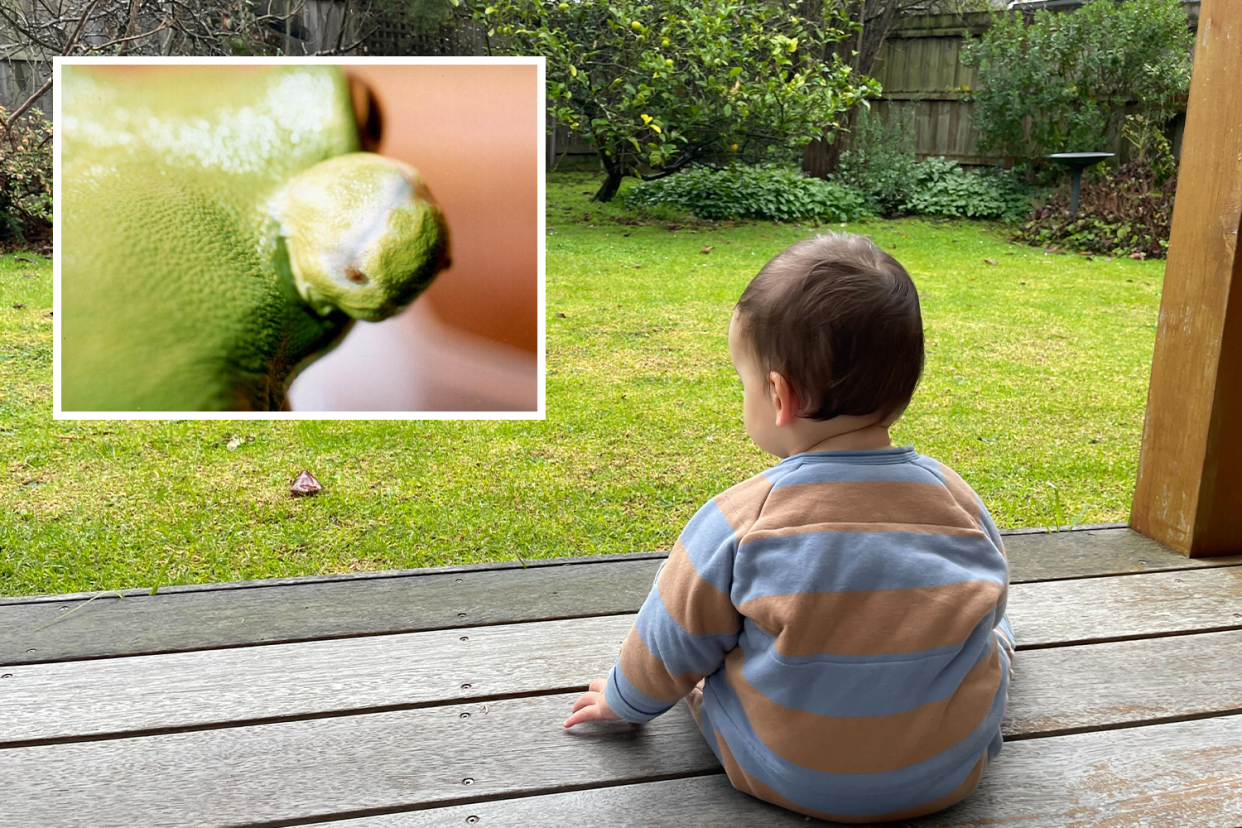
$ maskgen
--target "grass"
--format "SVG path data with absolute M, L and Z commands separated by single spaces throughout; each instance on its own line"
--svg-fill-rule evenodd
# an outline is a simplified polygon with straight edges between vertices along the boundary
M 547 288 L 547 419 L 543 422 L 68 422 L 51 421 L 51 278 L 46 263 L 0 262 L 0 595 L 79 591 L 668 548 L 692 512 L 711 495 L 775 462 L 750 444 L 740 427 L 740 386 L 728 361 L 725 332 L 733 301 L 765 259 L 815 228 L 761 223 L 711 224 L 669 216 L 648 222 L 617 206 L 588 203 L 598 182 L 588 175 L 554 175 L 548 183 Z M 979 491 L 1002 527 L 1126 520 L 1133 488 L 1163 264 L 1058 255 L 1009 244 L 1004 233 L 982 222 L 873 221 L 843 229 L 870 234 L 908 267 L 922 292 L 929 353 L 924 382 L 893 437 L 956 468 Z M 305 467 L 326 486 L 316 498 L 289 498 L 288 482 Z M 233 437 L 251 438 L 230 450 Z

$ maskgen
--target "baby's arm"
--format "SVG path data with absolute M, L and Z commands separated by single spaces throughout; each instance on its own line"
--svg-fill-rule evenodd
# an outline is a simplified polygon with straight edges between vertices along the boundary
M 1015 641 L 1013 631 L 1007 615 L 1007 583 L 1006 588 L 999 603 L 996 616 L 998 620 L 994 629 L 1001 635 L 1002 642 L 1008 651 L 1012 660 L 1014 653 Z M 981 527 L 1003 556 L 1005 555 L 1002 537 L 991 516 L 981 498 L 979 498 L 980 521 Z
M 620 655 L 608 678 L 592 681 L 589 691 L 578 699 L 566 727 L 585 721 L 621 718 L 631 722 L 645 722 L 667 711 L 702 679 L 720 667 L 726 654 L 736 646 L 741 627 L 741 618 L 730 598 L 736 542 L 735 531 L 714 500 L 700 509 L 681 535 L 622 646 Z

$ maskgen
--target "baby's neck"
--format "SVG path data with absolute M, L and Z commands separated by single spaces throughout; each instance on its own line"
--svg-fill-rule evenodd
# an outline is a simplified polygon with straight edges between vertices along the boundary
M 799 420 L 795 431 L 789 434 L 786 457 L 801 453 L 852 450 L 869 450 L 890 448 L 892 444 L 889 434 L 890 422 L 876 422 L 873 417 L 840 416 L 827 421 Z

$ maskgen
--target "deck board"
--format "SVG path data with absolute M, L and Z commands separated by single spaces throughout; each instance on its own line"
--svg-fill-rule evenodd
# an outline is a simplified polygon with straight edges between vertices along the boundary
M 574 695 L 551 695 L 476 704 L 113 740 L 0 750 L 0 777 L 11 781 L 0 825 L 129 826 L 138 812 L 149 826 L 222 826 L 453 805 L 462 801 L 552 793 L 559 788 L 594 788 L 669 777 L 718 773 L 719 768 L 683 704 L 646 726 L 595 724 L 568 733 L 557 726 Z M 1006 745 L 968 809 L 991 818 L 1043 812 L 1064 819 L 1088 795 L 1114 808 L 1143 796 L 1144 816 L 1155 810 L 1160 819 L 1148 824 L 1205 826 L 1213 816 L 1242 814 L 1242 715 L 1038 739 Z M 728 799 L 692 820 L 685 814 L 663 824 L 730 825 Z M 545 825 L 540 821 L 501 816 L 505 807 L 527 808 L 529 803 L 491 803 L 501 810 L 487 825 Z M 605 818 L 584 791 L 580 806 L 593 815 L 592 824 L 623 824 Z M 650 803 L 651 811 L 668 820 L 667 804 Z M 1154 794 L 1176 788 L 1176 804 Z
M 635 612 L 646 595 L 662 556 L 654 554 L 572 563 L 534 562 L 524 569 L 513 564 L 377 576 L 269 582 L 173 588 L 154 595 L 130 594 L 120 599 L 106 595 L 88 603 L 81 597 L 0 599 L 0 665 L 8 665 L 420 631 Z M 1052 533 L 1012 533 L 1005 537 L 1013 584 L 1144 572 L 1193 570 L 1242 564 L 1242 556 L 1188 560 L 1127 529 L 1114 528 Z
M 886 825 L 914 828 L 970 828 L 1008 826 L 1019 828 L 1120 828 L 1124 826 L 1158 826 L 1162 828 L 1237 828 L 1242 822 L 1242 717 L 1231 717 L 1007 744 L 985 773 L 979 788 L 962 803 L 934 816 Z M 653 828 L 675 825 L 687 828 L 791 828 L 810 825 L 803 816 L 776 808 L 731 789 L 723 774 L 492 802 L 483 802 L 332 823 L 336 828 L 459 828 L 464 825 L 555 828 L 598 826 Z
M 129 828 L 140 813 L 143 826 L 202 828 L 292 819 L 554 790 L 565 785 L 594 786 L 679 774 L 713 772 L 718 766 L 684 704 L 647 726 L 593 726 L 569 732 L 560 727 L 574 694 L 495 701 L 454 706 L 121 739 L 0 750 L 0 779 L 6 780 L 5 807 L 0 813 L 0 825 L 112 828 Z
M 0 721 L 0 745 L 314 716 L 570 691 L 607 672 L 633 619 L 629 615 L 366 638 L 4 668 L 7 714 Z M 1007 736 L 1242 710 L 1242 630 L 1206 634 L 1021 652 L 1016 662 L 1013 713 L 1006 727 Z M 1237 608 L 1236 602 L 1221 602 L 1224 613 Z

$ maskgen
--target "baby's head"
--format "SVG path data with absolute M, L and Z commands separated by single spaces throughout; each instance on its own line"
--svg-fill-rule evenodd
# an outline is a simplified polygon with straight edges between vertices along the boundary
M 906 408 L 920 379 L 924 361 L 923 331 L 917 292 L 907 272 L 894 258 L 860 235 L 829 233 L 791 245 L 768 262 L 742 292 L 729 330 L 730 352 L 745 387 L 744 417 L 748 433 L 762 449 L 782 457 L 805 449 L 806 440 L 817 435 L 829 436 L 869 425 L 889 426 Z

